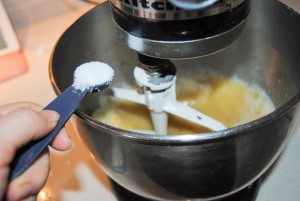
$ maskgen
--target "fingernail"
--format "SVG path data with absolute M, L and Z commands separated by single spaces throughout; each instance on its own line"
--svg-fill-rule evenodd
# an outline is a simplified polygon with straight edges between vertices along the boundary
M 47 121 L 51 123 L 55 123 L 56 125 L 56 123 L 59 119 L 59 113 L 55 112 L 57 111 L 49 110 L 43 110 L 42 113 L 47 120 Z

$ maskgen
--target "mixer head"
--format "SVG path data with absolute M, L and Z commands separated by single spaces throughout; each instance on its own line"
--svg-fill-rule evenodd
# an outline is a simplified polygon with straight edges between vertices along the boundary
M 244 28 L 245 22 L 250 10 L 249 5 L 250 0 L 110 0 L 111 8 L 115 25 L 120 38 L 128 47 L 142 54 L 147 55 L 152 57 L 174 59 L 197 57 L 207 55 L 225 48 L 238 38 Z

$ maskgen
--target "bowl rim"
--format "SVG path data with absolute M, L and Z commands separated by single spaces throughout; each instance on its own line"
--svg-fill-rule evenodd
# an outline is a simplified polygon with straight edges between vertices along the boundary
M 198 142 L 204 143 L 208 142 L 221 140 L 238 137 L 244 134 L 251 133 L 250 131 L 263 127 L 279 118 L 298 105 L 300 106 L 300 90 L 297 94 L 284 104 L 280 106 L 272 112 L 262 117 L 250 122 L 234 127 L 219 131 L 215 131 L 207 133 L 196 134 L 174 135 L 154 135 L 131 131 L 126 130 L 122 129 L 100 122 L 85 113 L 79 109 L 75 110 L 75 115 L 85 122 L 91 126 L 96 128 L 101 129 L 107 133 L 120 137 L 143 142 L 167 143 L 176 144 L 178 143 L 183 144 L 200 143 Z M 49 73 L 50 81 L 52 86 L 57 96 L 62 92 L 56 82 L 53 72 L 52 68 L 52 64 L 53 52 L 50 57 L 49 68 Z

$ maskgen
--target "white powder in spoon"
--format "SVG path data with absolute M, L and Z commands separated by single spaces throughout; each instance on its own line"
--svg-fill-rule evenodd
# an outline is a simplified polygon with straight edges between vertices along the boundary
M 114 75 L 114 71 L 108 64 L 96 61 L 93 61 L 85 63 L 77 67 L 74 73 L 73 87 L 77 90 L 85 91 L 86 90 L 91 89 L 96 86 L 102 85 L 112 81 Z

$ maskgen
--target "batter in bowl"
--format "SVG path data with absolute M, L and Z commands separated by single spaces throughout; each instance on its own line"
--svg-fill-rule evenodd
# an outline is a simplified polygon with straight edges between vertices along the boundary
M 221 122 L 229 128 L 244 124 L 266 115 L 275 109 L 274 105 L 264 90 L 254 84 L 249 84 L 235 77 L 226 77 L 217 73 L 211 72 L 199 75 L 191 75 L 181 76 L 177 78 L 176 86 L 177 94 L 177 99 L 182 102 Z M 128 130 L 148 131 L 153 129 L 150 113 L 146 106 L 122 100 L 109 96 L 103 96 L 101 102 L 105 107 L 100 108 L 94 112 L 93 117 L 97 120 L 115 127 Z M 169 114 L 168 131 L 168 135 L 189 134 L 196 134 L 210 132 L 207 128 L 194 124 Z

